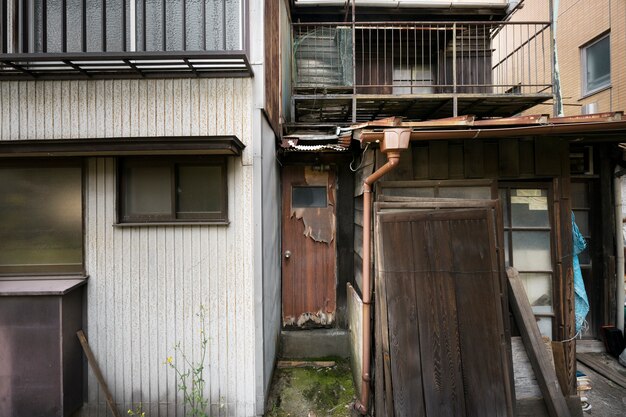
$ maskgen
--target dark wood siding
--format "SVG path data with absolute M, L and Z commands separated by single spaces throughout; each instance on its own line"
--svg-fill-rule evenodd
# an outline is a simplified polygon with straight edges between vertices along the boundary
M 265 44 L 265 109 L 271 125 L 275 132 L 279 132 L 280 103 L 281 87 L 281 78 L 280 71 L 281 55 L 280 16 L 279 9 L 281 1 L 277 0 L 265 0 L 265 13 L 264 17 L 265 23 L 264 28 Z
M 485 202 L 485 208 L 377 214 L 377 266 L 376 285 L 377 303 L 376 331 L 381 337 L 376 357 L 383 362 L 376 367 L 384 374 L 376 380 L 377 398 L 385 403 L 386 415 L 409 416 L 512 416 L 511 364 L 506 344 L 507 337 L 503 317 L 501 264 L 496 245 L 496 212 L 493 203 Z

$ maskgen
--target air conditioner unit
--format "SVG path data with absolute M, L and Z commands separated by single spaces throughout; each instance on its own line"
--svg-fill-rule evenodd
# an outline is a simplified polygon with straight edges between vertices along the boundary
M 598 104 L 597 102 L 593 102 L 591 103 L 583 104 L 582 108 L 581 109 L 581 114 L 585 115 L 598 113 Z

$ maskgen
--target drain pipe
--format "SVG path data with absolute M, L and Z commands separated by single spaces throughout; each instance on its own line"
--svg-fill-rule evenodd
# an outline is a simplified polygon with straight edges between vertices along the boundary
M 371 279 L 370 275 L 371 267 L 371 200 L 372 185 L 383 176 L 392 170 L 399 164 L 401 151 L 408 148 L 411 132 L 411 128 L 394 128 L 384 130 L 383 139 L 380 145 L 380 151 L 387 155 L 387 163 L 366 178 L 363 184 L 363 247 L 362 292 L 363 311 L 362 322 L 362 339 L 363 343 L 362 362 L 362 383 L 361 398 L 355 402 L 354 408 L 363 415 L 367 414 L 369 405 L 371 377 L 370 373 L 371 345 Z
M 623 177 L 618 176 L 619 166 L 616 169 L 616 175 L 614 179 L 615 218 L 616 234 L 616 273 L 617 283 L 616 288 L 617 306 L 616 327 L 622 332 L 624 332 L 624 247 L 623 224 L 622 201 L 622 187 Z

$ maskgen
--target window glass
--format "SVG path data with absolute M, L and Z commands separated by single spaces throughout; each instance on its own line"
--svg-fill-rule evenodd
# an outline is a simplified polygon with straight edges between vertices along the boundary
M 80 167 L 41 167 L 17 166 L 0 168 L 0 273 L 37 273 L 80 272 L 82 268 L 83 251 L 82 240 L 82 172 Z
M 294 186 L 292 189 L 292 208 L 321 208 L 327 206 L 327 192 L 326 187 L 320 186 Z
M 161 215 L 169 216 L 172 210 L 171 193 L 171 176 L 170 167 L 166 165 L 160 166 L 140 166 L 127 166 L 125 174 L 125 211 L 126 217 L 146 216 L 151 217 L 157 217 Z
M 219 212 L 221 208 L 221 200 L 219 197 L 222 193 L 221 166 L 178 166 L 178 183 L 177 187 L 178 205 L 178 216 L 184 216 L 195 217 L 204 213 Z
M 511 191 L 511 214 L 513 227 L 549 227 L 549 216 L 548 207 L 547 190 L 543 189 L 517 189 Z
M 584 48 L 584 54 L 585 88 L 585 92 L 591 92 L 606 86 L 610 85 L 610 38 L 607 36 Z
M 550 246 L 550 232 L 546 231 L 512 231 L 512 247 L 514 256 L 512 265 L 520 271 L 548 271 L 552 270 Z
M 145 222 L 204 221 L 227 221 L 225 158 L 128 158 L 121 161 L 121 208 L 120 218 L 124 222 L 138 223 Z
M 532 307 L 551 306 L 552 304 L 552 276 L 548 273 L 520 273 L 519 275 L 523 283 L 530 303 Z M 552 312 L 550 310 L 546 312 Z

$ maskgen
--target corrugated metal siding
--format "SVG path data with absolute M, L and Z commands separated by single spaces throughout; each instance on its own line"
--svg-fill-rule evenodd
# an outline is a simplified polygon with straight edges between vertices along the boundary
M 141 402 L 150 417 L 183 415 L 181 396 L 177 394 L 174 372 L 162 363 L 172 354 L 179 364 L 182 359 L 175 355 L 174 345 L 179 342 L 183 351 L 196 357 L 200 352 L 200 324 L 195 315 L 202 304 L 207 308 L 207 331 L 210 338 L 207 358 L 206 389 L 212 404 L 213 415 L 254 416 L 255 389 L 254 282 L 252 271 L 252 153 L 248 147 L 241 158 L 228 158 L 229 226 L 192 226 L 115 228 L 115 160 L 111 158 L 92 158 L 88 160 L 85 190 L 86 269 L 89 276 L 87 291 L 87 332 L 90 343 L 121 413 Z M 252 81 L 248 79 L 174 79 L 166 80 L 51 81 L 0 82 L 0 140 L 151 136 L 176 136 L 233 134 L 249 146 L 251 138 L 252 100 Z M 109 416 L 105 399 L 90 369 L 87 402 L 80 416 Z
M 215 415 L 254 416 L 254 286 L 252 278 L 250 201 L 253 168 L 241 165 L 238 159 L 230 158 L 228 170 L 229 201 L 231 224 L 226 227 L 197 226 L 167 227 L 113 227 L 115 220 L 115 160 L 108 158 L 93 158 L 88 161 L 86 192 L 86 267 L 90 276 L 87 288 L 88 338 L 119 408 L 123 413 L 140 402 L 150 417 L 183 415 L 181 396 L 177 396 L 174 371 L 163 364 L 170 354 L 178 364 L 183 359 L 175 354 L 174 345 L 180 342 L 183 351 L 196 357 L 200 355 L 200 323 L 196 315 L 201 304 L 207 308 L 207 331 L 209 338 L 206 379 L 206 391 L 210 398 Z M 91 371 L 88 380 L 88 402 L 80 415 L 107 416 L 105 400 Z

